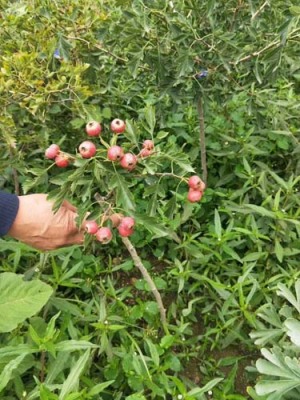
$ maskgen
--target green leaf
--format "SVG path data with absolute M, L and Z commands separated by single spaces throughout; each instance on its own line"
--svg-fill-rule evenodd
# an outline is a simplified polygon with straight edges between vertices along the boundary
M 145 118 L 147 122 L 147 124 L 149 128 L 149 132 L 150 134 L 153 133 L 155 127 L 156 121 L 155 113 L 155 109 L 153 106 L 149 105 L 145 107 Z
M 224 379 L 222 378 L 215 378 L 207 383 L 204 387 L 200 388 L 195 388 L 191 390 L 186 394 L 189 396 L 199 396 L 203 395 L 210 390 L 216 385 Z
M 106 382 L 100 383 L 96 385 L 88 392 L 88 396 L 94 396 L 104 391 L 104 389 L 105 389 L 113 383 L 116 382 L 113 380 L 111 380 Z
M 17 369 L 26 356 L 26 354 L 23 354 L 10 361 L 4 368 L 1 374 L 0 375 L 0 391 L 1 393 L 6 386 L 11 379 L 15 370 Z M 2 314 L 0 315 L 5 315 L 3 314 Z
M 222 230 L 221 221 L 219 213 L 217 209 L 215 209 L 214 216 L 214 220 L 215 232 L 219 240 L 222 236 Z
M 147 344 L 148 348 L 150 352 L 151 358 L 156 367 L 159 367 L 160 363 L 160 361 L 159 354 L 156 348 L 155 344 L 154 344 L 150 341 L 151 340 L 146 338 L 145 341 Z
M 0 274 L 0 315 L 5 315 L 5 318 L 0 318 L 0 332 L 9 332 L 16 328 L 18 324 L 22 322 L 26 319 L 34 315 L 46 304 L 52 293 L 52 288 L 48 285 L 38 280 L 27 282 L 23 281 L 22 277 L 23 276 L 8 272 Z
M 135 206 L 134 197 L 131 191 L 129 190 L 128 185 L 123 176 L 117 173 L 113 176 L 112 182 L 112 186 L 115 188 L 116 192 L 117 204 L 123 207 L 125 211 L 131 211 L 135 209 Z
M 69 394 L 79 386 L 79 381 L 81 374 L 82 374 L 89 359 L 90 352 L 88 349 L 77 361 L 73 366 L 67 378 L 64 382 L 59 396 L 59 400 L 65 400 L 68 395 Z
M 284 325 L 287 329 L 287 334 L 291 339 L 291 340 L 296 346 L 300 347 L 300 321 L 296 320 L 292 318 L 288 318 L 284 323 Z

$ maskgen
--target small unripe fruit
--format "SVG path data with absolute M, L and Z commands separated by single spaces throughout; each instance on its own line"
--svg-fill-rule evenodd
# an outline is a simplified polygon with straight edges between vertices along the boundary
M 85 231 L 90 234 L 96 234 L 98 230 L 98 226 L 96 222 L 97 221 L 91 220 L 89 220 L 85 222 Z
M 110 228 L 106 227 L 102 227 L 98 229 L 95 235 L 97 240 L 102 243 L 105 244 L 109 243 L 111 241 L 112 237 L 113 236 L 111 231 Z
M 45 157 L 48 159 L 55 159 L 55 157 L 59 154 L 60 150 L 60 147 L 56 144 L 52 144 L 46 149 L 45 153 Z
M 88 136 L 93 137 L 98 136 L 101 134 L 102 128 L 99 122 L 95 121 L 91 121 L 87 123 L 86 128 L 86 132 Z
M 109 218 L 111 222 L 113 227 L 117 227 L 119 226 L 121 222 L 123 217 L 124 217 L 123 214 L 119 213 L 115 213 L 111 215 L 110 214 Z
M 67 167 L 69 164 L 69 158 L 66 154 L 62 153 L 61 153 L 57 155 L 55 159 L 55 163 L 58 167 L 63 168 Z
M 204 193 L 197 189 L 196 190 L 191 188 L 190 188 L 188 192 L 187 198 L 189 202 L 193 202 L 192 203 L 200 201 Z
M 107 154 L 108 159 L 112 161 L 117 161 L 122 160 L 120 159 L 124 156 L 124 152 L 123 150 L 120 146 L 114 145 L 109 148 Z
M 112 132 L 119 134 L 124 132 L 126 128 L 126 126 L 125 121 L 124 121 L 120 119 L 114 119 L 111 123 L 110 127 L 111 127 Z
M 137 163 L 137 158 L 134 154 L 130 153 L 125 153 L 120 162 L 121 167 L 130 171 L 134 169 Z
M 188 186 L 192 189 L 196 190 L 197 189 L 201 191 L 204 191 L 206 187 L 205 183 L 203 182 L 199 176 L 195 175 L 194 175 L 190 177 L 188 181 Z
M 96 153 L 96 147 L 94 143 L 90 141 L 85 141 L 81 143 L 79 147 L 79 151 L 82 157 L 87 159 L 93 157 Z
M 143 148 L 140 152 L 139 155 L 141 158 L 145 158 L 150 156 L 152 154 L 152 150 L 151 150 L 147 148 Z
M 143 143 L 143 148 L 150 150 L 153 150 L 154 148 L 154 142 L 151 140 L 145 140 Z

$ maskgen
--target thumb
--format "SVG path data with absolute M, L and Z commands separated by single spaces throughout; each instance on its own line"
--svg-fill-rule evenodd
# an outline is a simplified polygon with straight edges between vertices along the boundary
M 61 207 L 63 207 L 71 211 L 75 212 L 77 211 L 77 207 L 73 206 L 69 201 L 65 200 L 62 203 Z

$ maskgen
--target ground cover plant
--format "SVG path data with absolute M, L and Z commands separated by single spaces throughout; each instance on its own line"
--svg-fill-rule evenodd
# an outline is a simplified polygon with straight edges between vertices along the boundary
M 43 253 L 7 237 L 0 240 L 0 399 L 106 399 L 173 399 L 256 400 L 297 399 L 299 395 L 299 258 L 300 248 L 299 191 L 299 86 L 300 68 L 298 60 L 300 8 L 296 1 L 176 1 L 60 0 L 0 0 L 0 188 L 17 194 L 48 193 L 57 207 L 65 197 L 79 208 L 79 224 L 90 212 L 85 244 Z

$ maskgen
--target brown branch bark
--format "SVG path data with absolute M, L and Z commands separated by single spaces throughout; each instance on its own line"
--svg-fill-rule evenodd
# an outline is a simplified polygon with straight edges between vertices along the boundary
M 205 131 L 204 116 L 203 105 L 202 96 L 200 95 L 197 102 L 197 107 L 199 118 L 199 126 L 200 132 L 199 139 L 200 143 L 201 159 L 202 179 L 207 185 L 207 169 L 206 150 Z
M 133 261 L 135 266 L 138 268 L 146 282 L 147 282 L 156 301 L 159 309 L 161 321 L 165 332 L 167 334 L 169 333 L 167 325 L 166 316 L 166 311 L 160 294 L 155 284 L 147 270 L 144 266 L 135 248 L 131 242 L 128 237 L 122 237 L 122 241 L 129 253 Z M 96 193 L 94 197 L 101 207 L 104 204 L 103 197 Z M 110 211 L 110 206 L 109 209 Z
M 123 244 L 124 244 L 131 256 L 133 260 L 134 264 L 139 270 L 151 289 L 152 293 L 155 298 L 159 308 L 160 313 L 161 321 L 166 332 L 167 333 L 166 311 L 163 304 L 161 296 L 154 282 L 146 269 L 137 253 L 135 248 L 132 244 L 128 237 L 122 237 Z

